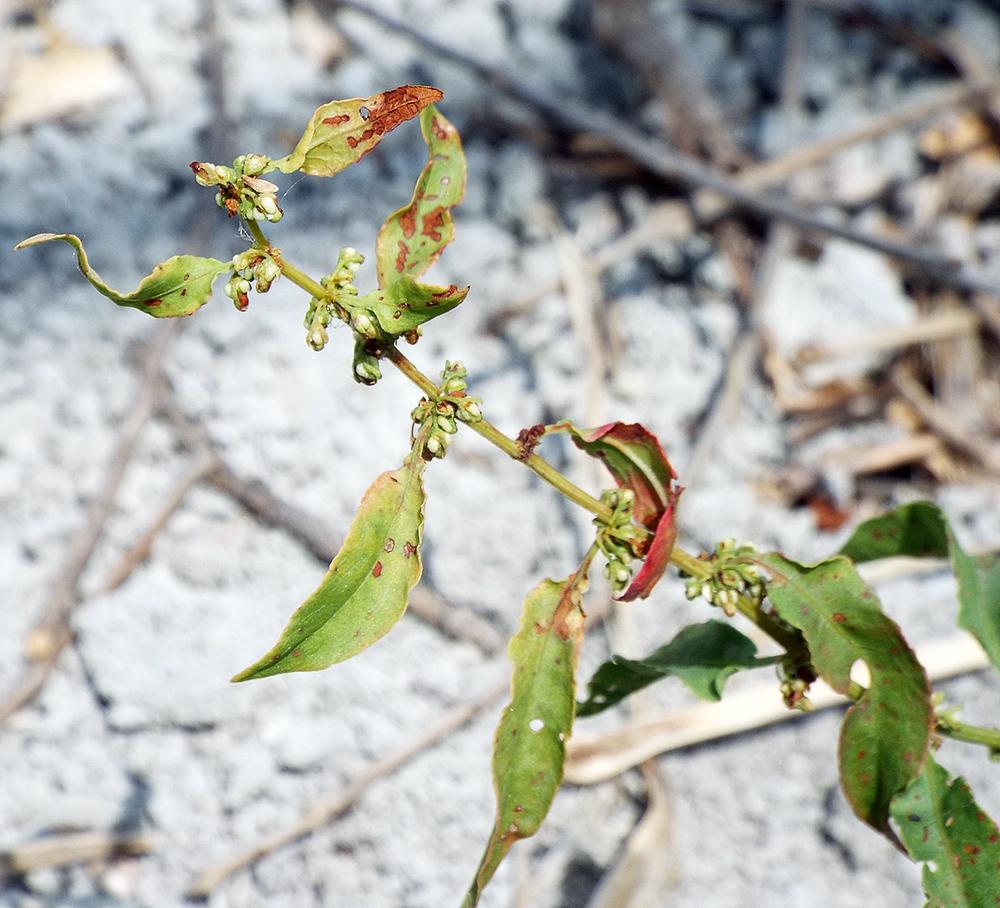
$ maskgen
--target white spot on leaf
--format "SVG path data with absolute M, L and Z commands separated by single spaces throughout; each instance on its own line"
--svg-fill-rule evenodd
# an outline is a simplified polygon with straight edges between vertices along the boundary
M 544 721 L 538 718 L 529 721 L 529 729 L 533 732 L 540 732 L 545 726 Z

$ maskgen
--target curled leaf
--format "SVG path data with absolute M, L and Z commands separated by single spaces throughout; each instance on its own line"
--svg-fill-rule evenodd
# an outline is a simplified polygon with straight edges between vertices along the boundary
M 293 151 L 286 157 L 272 162 L 267 169 L 289 173 L 298 171 L 317 176 L 331 176 L 357 161 L 375 147 L 387 133 L 403 122 L 414 117 L 425 107 L 444 96 L 441 91 L 433 87 L 405 85 L 367 98 L 332 101 L 318 108 L 314 113 L 303 135 Z
M 530 592 L 523 606 L 520 628 L 509 644 L 509 657 L 514 667 L 511 685 L 511 703 L 505 708 L 495 736 L 492 770 L 497 799 L 497 814 L 495 826 L 475 878 L 462 906 L 469 908 L 477 904 L 482 891 L 515 841 L 533 835 L 541 824 L 562 781 L 565 758 L 565 742 L 571 734 L 575 708 L 575 673 L 583 631 L 582 597 L 587 588 L 590 555 L 576 574 L 563 581 L 545 580 Z
M 976 803 L 968 786 L 962 778 L 954 779 L 929 755 L 922 771 L 891 804 L 892 817 L 899 829 L 902 840 L 913 859 L 924 862 L 922 879 L 929 906 L 959 906 L 963 908 L 985 908 L 996 905 L 1000 896 L 1000 833 L 996 824 Z
M 380 229 L 376 243 L 376 252 L 379 288 L 387 287 L 400 275 L 420 276 L 437 260 L 443 249 L 454 238 L 454 225 L 450 209 L 460 204 L 464 195 L 466 179 L 465 159 L 458 132 L 431 104 L 421 112 L 420 118 L 422 134 L 428 147 L 428 162 L 418 179 L 411 202 L 391 215 Z
M 927 675 L 894 622 L 882 613 L 874 592 L 861 580 L 849 559 L 841 556 L 810 566 L 801 565 L 775 553 L 760 555 L 756 562 L 770 574 L 767 594 L 779 616 L 804 634 L 816 671 L 835 691 L 846 694 L 851 686 L 851 668 L 858 659 L 865 661 L 872 679 L 867 690 L 847 711 L 841 731 L 838 753 L 841 785 L 852 808 L 861 819 L 898 845 L 888 821 L 890 801 L 919 773 L 927 755 L 933 719 Z
M 617 656 L 600 666 L 588 684 L 587 699 L 578 705 L 577 716 L 594 715 L 617 704 L 630 694 L 666 677 L 676 677 L 700 698 L 710 701 L 720 701 L 725 681 L 736 671 L 775 664 L 777 658 L 757 658 L 756 647 L 752 641 L 728 623 L 712 620 L 702 624 L 690 625 L 681 631 L 668 643 L 640 661 Z
M 619 486 L 631 489 L 635 495 L 634 515 L 636 522 L 650 530 L 655 530 L 662 516 L 676 498 L 672 484 L 677 477 L 657 438 L 640 424 L 611 423 L 594 429 L 580 429 L 567 420 L 554 426 L 549 431 L 568 433 L 578 448 L 603 461 Z
M 957 624 L 973 635 L 986 652 L 995 668 L 1000 672 L 1000 556 L 977 557 L 966 554 L 958 543 L 953 530 L 944 513 L 936 506 L 928 502 L 913 502 L 861 524 L 840 551 L 856 563 L 894 556 L 949 558 L 958 583 L 959 614 Z
M 156 317 L 178 317 L 190 315 L 209 300 L 216 277 L 232 270 L 232 263 L 188 255 L 173 257 L 157 265 L 149 276 L 143 279 L 136 290 L 129 294 L 121 294 L 106 285 L 90 265 L 80 239 L 76 235 L 44 233 L 30 237 L 17 245 L 14 250 L 55 240 L 62 240 L 73 246 L 76 251 L 80 270 L 89 282 L 103 295 L 119 305 L 138 309 Z
M 241 681 L 289 672 L 318 670 L 353 657 L 385 635 L 401 617 L 406 608 L 409 592 L 421 576 L 420 548 L 424 498 L 422 476 L 426 463 L 418 454 L 410 454 L 401 469 L 382 473 L 365 493 L 343 545 L 319 587 L 293 615 L 273 650 L 231 680 Z
M 683 490 L 678 487 L 669 493 L 669 502 L 656 527 L 654 537 L 644 558 L 641 568 L 627 589 L 617 598 L 622 601 L 632 601 L 639 598 L 647 598 L 666 570 L 676 540 L 677 530 L 675 515 L 676 502 Z

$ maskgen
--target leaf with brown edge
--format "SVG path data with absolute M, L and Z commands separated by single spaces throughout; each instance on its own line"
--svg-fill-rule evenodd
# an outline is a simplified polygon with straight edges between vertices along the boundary
M 962 778 L 953 779 L 929 754 L 921 774 L 911 781 L 905 791 L 893 799 L 891 811 L 904 845 L 915 860 L 924 862 L 922 880 L 930 908 L 953 906 L 960 908 L 986 908 L 1000 904 L 1000 831 L 994 821 L 977 805 L 968 786 Z
M 406 85 L 364 99 L 360 98 L 330 102 L 317 108 L 294 150 L 286 157 L 272 162 L 265 172 L 276 169 L 286 173 L 298 171 L 317 176 L 331 176 L 359 160 L 380 142 L 384 135 L 405 121 L 417 116 L 424 107 L 443 98 L 443 93 L 434 87 Z
M 80 271 L 96 290 L 120 306 L 135 308 L 155 317 L 183 317 L 191 314 L 207 302 L 211 295 L 214 282 L 220 275 L 232 270 L 233 263 L 189 255 L 174 256 L 156 266 L 150 275 L 143 279 L 136 290 L 128 294 L 121 294 L 104 283 L 98 274 L 90 265 L 81 241 L 76 235 L 43 233 L 31 237 L 14 246 L 15 250 L 59 239 L 72 246 L 76 251 Z
M 526 597 L 518 633 L 511 639 L 508 654 L 514 668 L 511 684 L 511 703 L 505 708 L 495 736 L 492 766 L 497 802 L 497 814 L 494 829 L 472 884 L 463 903 L 463 908 L 475 907 L 484 888 L 515 841 L 533 835 L 540 826 L 562 781 L 565 758 L 565 743 L 571 732 L 575 711 L 575 674 L 583 631 L 582 595 L 586 592 L 592 551 L 576 573 L 564 581 L 544 580 Z
M 619 601 L 632 601 L 639 598 L 647 598 L 666 571 L 677 535 L 675 515 L 676 503 L 683 489 L 678 487 L 670 492 L 669 501 L 666 509 L 659 519 L 653 539 L 644 557 L 641 568 L 629 586 L 620 596 L 616 597 Z
M 422 476 L 426 463 L 418 453 L 410 453 L 401 469 L 382 473 L 366 491 L 342 547 L 317 590 L 296 610 L 276 644 L 266 655 L 231 680 L 242 681 L 288 672 L 319 670 L 352 657 L 380 639 L 397 623 L 406 609 L 409 593 L 421 575 L 420 543 L 422 531 L 424 495 Z
M 841 786 L 856 815 L 895 844 L 899 843 L 888 822 L 891 801 L 920 771 L 928 752 L 933 719 L 927 675 L 894 622 L 881 612 L 877 597 L 858 575 L 852 563 L 843 555 L 808 567 L 772 552 L 753 559 L 768 573 L 767 595 L 779 616 L 804 634 L 816 672 L 836 691 L 845 694 L 850 690 L 852 665 L 859 659 L 867 664 L 871 678 L 868 689 L 847 711 L 841 730 L 838 752 Z
M 437 260 L 443 249 L 455 237 L 451 209 L 460 204 L 464 196 L 466 180 L 466 166 L 460 138 L 456 128 L 430 104 L 420 114 L 421 131 L 428 148 L 428 161 L 418 180 L 410 204 L 389 216 L 380 230 L 376 242 L 378 286 L 383 289 L 404 273 L 418 278 Z
M 567 420 L 551 427 L 548 431 L 568 433 L 578 448 L 603 461 L 619 486 L 631 489 L 635 495 L 634 516 L 637 523 L 654 532 L 662 516 L 676 498 L 672 483 L 677 477 L 657 438 L 640 424 L 611 423 L 594 429 L 580 429 Z

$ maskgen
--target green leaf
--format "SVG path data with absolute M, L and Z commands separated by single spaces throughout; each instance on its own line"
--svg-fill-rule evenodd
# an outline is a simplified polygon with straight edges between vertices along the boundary
M 494 741 L 493 776 L 497 799 L 497 821 L 474 880 L 462 904 L 468 908 L 477 904 L 481 893 L 514 842 L 536 833 L 562 781 L 565 756 L 565 742 L 571 734 L 575 707 L 575 673 L 583 630 L 584 614 L 580 603 L 588 585 L 587 572 L 592 553 L 576 574 L 562 581 L 545 580 L 530 592 L 524 604 L 519 631 L 510 641 L 509 657 L 514 667 L 511 685 L 511 702 L 504 710 Z
M 928 908 L 955 906 L 962 908 L 995 908 L 1000 902 L 1000 833 L 996 824 L 977 805 L 968 786 L 962 778 L 954 779 L 929 755 L 922 771 L 892 803 L 892 817 L 899 829 L 902 840 L 913 859 L 924 862 L 922 877 Z
M 655 530 L 661 517 L 670 506 L 675 496 L 672 483 L 677 477 L 657 438 L 640 424 L 611 423 L 594 429 L 580 429 L 567 420 L 550 427 L 549 432 L 567 432 L 579 449 L 604 461 L 619 487 L 628 487 L 635 493 L 634 517 L 638 523 L 650 530 Z
M 376 243 L 378 283 L 380 289 L 389 286 L 399 275 L 408 274 L 418 278 L 437 260 L 443 249 L 454 238 L 454 225 L 450 210 L 461 203 L 465 191 L 466 175 L 465 159 L 457 129 L 431 105 L 421 112 L 421 130 L 428 148 L 428 161 L 417 182 L 411 202 L 391 215 L 380 229 Z
M 872 679 L 866 692 L 848 709 L 841 731 L 838 753 L 841 785 L 856 815 L 892 841 L 897 842 L 888 822 L 890 801 L 922 768 L 927 753 L 933 719 L 927 675 L 894 622 L 881 612 L 877 596 L 860 578 L 849 559 L 841 556 L 807 567 L 775 553 L 760 555 L 756 562 L 770 573 L 767 594 L 780 618 L 802 631 L 808 644 L 816 671 L 835 690 L 846 695 L 850 689 L 850 669 L 859 658 L 867 664 Z
M 294 671 L 317 671 L 352 657 L 380 639 L 395 625 L 405 611 L 409 593 L 421 575 L 420 545 L 422 532 L 424 495 L 422 476 L 426 464 L 419 455 L 411 453 L 401 469 L 382 473 L 366 491 L 344 543 L 319 587 L 294 614 L 274 648 L 263 657 L 231 680 L 241 681 Z
M 1000 556 L 977 557 L 966 554 L 958 543 L 951 525 L 942 511 L 930 502 L 916 502 L 902 506 L 887 514 L 865 522 L 856 529 L 840 552 L 858 563 L 893 556 L 928 557 L 948 557 L 958 582 L 959 613 L 958 624 L 974 636 L 986 652 L 993 665 L 1000 671 Z
M 357 161 L 375 147 L 387 133 L 403 122 L 415 116 L 425 107 L 443 96 L 442 92 L 433 87 L 405 85 L 370 97 L 328 102 L 315 111 L 302 137 L 290 155 L 273 162 L 264 172 L 276 169 L 286 173 L 298 171 L 317 176 L 331 176 Z
M 351 310 L 364 309 L 374 314 L 380 328 L 388 335 L 397 337 L 415 329 L 426 322 L 455 308 L 466 298 L 470 288 L 459 288 L 455 285 L 440 287 L 417 282 L 411 275 L 405 273 L 384 289 L 374 291 L 346 303 L 345 307 Z
M 178 317 L 190 315 L 204 304 L 211 296 L 213 283 L 218 276 L 232 270 L 232 263 L 188 255 L 172 257 L 156 266 L 151 274 L 143 280 L 133 293 L 123 295 L 107 286 L 90 266 L 81 241 L 76 235 L 44 233 L 30 237 L 15 246 L 15 250 L 55 240 L 63 240 L 75 248 L 80 270 L 91 284 L 103 295 L 119 305 L 138 309 L 156 317 Z
M 600 666 L 589 683 L 587 700 L 577 705 L 577 716 L 594 715 L 618 703 L 627 696 L 665 677 L 675 676 L 700 698 L 710 701 L 719 701 L 726 680 L 737 671 L 775 664 L 780 658 L 757 658 L 755 645 L 751 640 L 727 623 L 711 620 L 705 623 L 687 626 L 667 644 L 640 661 L 616 657 Z

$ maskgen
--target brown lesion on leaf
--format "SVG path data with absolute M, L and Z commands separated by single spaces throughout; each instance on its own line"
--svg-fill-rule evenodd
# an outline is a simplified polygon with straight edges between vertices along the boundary
M 399 215 L 399 223 L 405 238 L 410 239 L 416 231 L 416 205 L 412 204 Z
M 431 131 L 435 138 L 440 141 L 446 141 L 455 129 L 448 124 L 443 124 L 440 118 L 436 116 L 431 119 Z
M 444 227 L 444 221 L 445 209 L 440 206 L 423 215 L 422 222 L 422 234 L 429 237 L 435 242 L 440 242 L 442 238 L 442 231 Z
M 383 551 L 389 553 L 393 551 L 395 547 L 395 541 L 393 538 L 389 537 L 383 547 Z
M 324 118 L 321 122 L 325 125 L 333 127 L 340 125 L 347 122 L 352 118 L 347 113 Z
M 380 577 L 383 571 L 383 566 L 381 561 L 377 561 L 374 566 L 372 572 L 372 576 L 376 579 Z
M 441 99 L 444 93 L 434 87 L 405 85 L 367 98 L 363 106 L 369 110 L 369 129 L 365 132 L 380 136 L 393 129 L 401 123 L 414 117 L 426 106 Z

